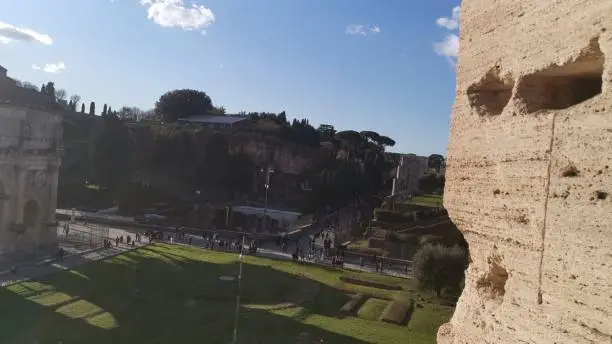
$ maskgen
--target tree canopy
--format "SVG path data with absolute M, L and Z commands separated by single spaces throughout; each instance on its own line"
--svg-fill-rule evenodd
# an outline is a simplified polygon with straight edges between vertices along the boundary
M 437 154 L 433 154 L 428 157 L 428 167 L 434 169 L 439 172 L 444 165 L 445 164 L 445 160 L 444 156 Z
M 167 122 L 174 122 L 180 118 L 211 113 L 214 109 L 214 107 L 211 99 L 205 92 L 191 89 L 181 89 L 167 92 L 161 96 L 155 105 L 155 113 L 160 116 Z
M 438 296 L 441 296 L 443 289 L 458 291 L 464 278 L 464 272 L 468 265 L 468 255 L 465 249 L 457 245 L 452 247 L 448 247 L 438 244 L 434 245 L 430 244 L 426 244 L 419 249 L 413 258 L 415 278 L 422 289 L 429 288 L 435 290 Z
M 131 140 L 128 129 L 120 119 L 113 115 L 108 114 L 103 117 L 103 128 L 93 141 L 92 153 L 91 158 L 93 176 L 93 181 L 98 184 L 113 190 L 130 180 L 131 176 L 130 156 Z
M 390 172 L 395 165 L 386 158 L 384 147 L 378 141 L 381 136 L 374 132 L 364 132 L 360 133 L 352 130 L 337 132 L 332 140 L 339 153 L 331 157 L 321 166 L 316 167 L 319 177 L 313 188 L 313 196 L 311 208 L 315 209 L 325 206 L 340 207 L 347 204 L 365 200 L 386 193 L 392 179 Z

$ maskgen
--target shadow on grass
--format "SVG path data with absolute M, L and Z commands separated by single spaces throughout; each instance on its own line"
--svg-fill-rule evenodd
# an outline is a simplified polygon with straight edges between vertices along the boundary
M 227 255 L 210 254 L 211 262 L 201 260 L 163 246 L 153 246 L 127 253 L 114 258 L 85 265 L 74 270 L 56 273 L 35 281 L 19 283 L 0 290 L 0 342 L 13 344 L 30 343 L 176 343 L 230 343 L 232 338 L 237 283 L 219 280 L 219 276 L 235 276 L 238 272 L 238 263 Z M 326 343 L 366 343 L 363 341 L 300 322 L 312 315 L 341 318 L 340 309 L 348 299 L 344 292 L 320 283 L 264 266 L 244 263 L 241 298 L 242 304 L 239 320 L 239 343 L 294 343 L 302 332 L 309 333 L 312 339 L 324 338 Z M 301 301 L 301 307 L 293 314 L 246 306 L 251 305 L 262 307 Z M 307 300 L 299 300 L 315 287 L 318 293 Z

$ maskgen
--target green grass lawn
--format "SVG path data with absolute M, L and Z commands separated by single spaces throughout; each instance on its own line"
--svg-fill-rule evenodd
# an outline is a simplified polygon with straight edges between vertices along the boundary
M 238 270 L 237 255 L 161 244 L 146 247 L 105 260 L 88 264 L 72 270 L 55 273 L 37 281 L 24 282 L 0 289 L 0 342 L 9 344 L 34 343 L 92 344 L 101 343 L 224 343 L 231 343 L 237 285 L 235 281 L 222 281 L 217 277 L 237 275 Z M 430 295 L 418 295 L 408 280 L 349 272 L 248 256 L 244 263 L 239 324 L 239 343 L 295 343 L 300 333 L 307 332 L 314 339 L 324 338 L 326 343 L 434 343 L 437 327 L 450 318 L 452 309 Z M 390 300 L 398 297 L 414 298 L 419 304 L 407 325 L 394 325 L 380 322 L 375 315 L 380 307 L 378 300 Z M 343 274 L 401 284 L 405 290 L 391 291 L 345 283 L 338 278 Z M 351 293 L 362 293 L 370 297 L 360 315 L 348 316 L 339 312 Z
M 443 197 L 442 195 L 438 195 L 426 194 L 427 195 L 417 196 L 413 197 L 412 199 L 406 202 L 408 204 L 424 206 L 431 207 L 441 207 L 443 202 Z
M 374 298 L 369 298 L 361 307 L 358 312 L 359 317 L 367 320 L 371 320 L 375 321 L 379 319 L 382 313 L 387 306 L 390 301 L 382 299 Z

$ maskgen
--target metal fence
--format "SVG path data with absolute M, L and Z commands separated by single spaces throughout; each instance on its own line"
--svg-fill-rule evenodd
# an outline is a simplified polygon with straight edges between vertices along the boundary
M 96 223 L 91 223 L 79 221 L 72 222 L 66 221 L 60 221 L 60 222 L 57 228 L 59 242 L 65 245 L 73 246 L 77 249 L 92 249 L 102 247 L 104 243 L 104 240 L 109 238 L 109 226 L 104 224 Z

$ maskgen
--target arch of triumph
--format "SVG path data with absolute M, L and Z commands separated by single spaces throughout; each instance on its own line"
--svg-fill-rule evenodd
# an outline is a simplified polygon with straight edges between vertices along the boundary
M 57 233 L 55 223 L 58 183 L 58 174 L 62 149 L 62 119 L 59 114 L 61 110 L 55 102 L 38 92 L 33 90 L 17 87 L 15 81 L 7 77 L 5 68 L 0 65 L 0 263 L 15 259 L 45 252 L 54 252 L 57 247 Z

